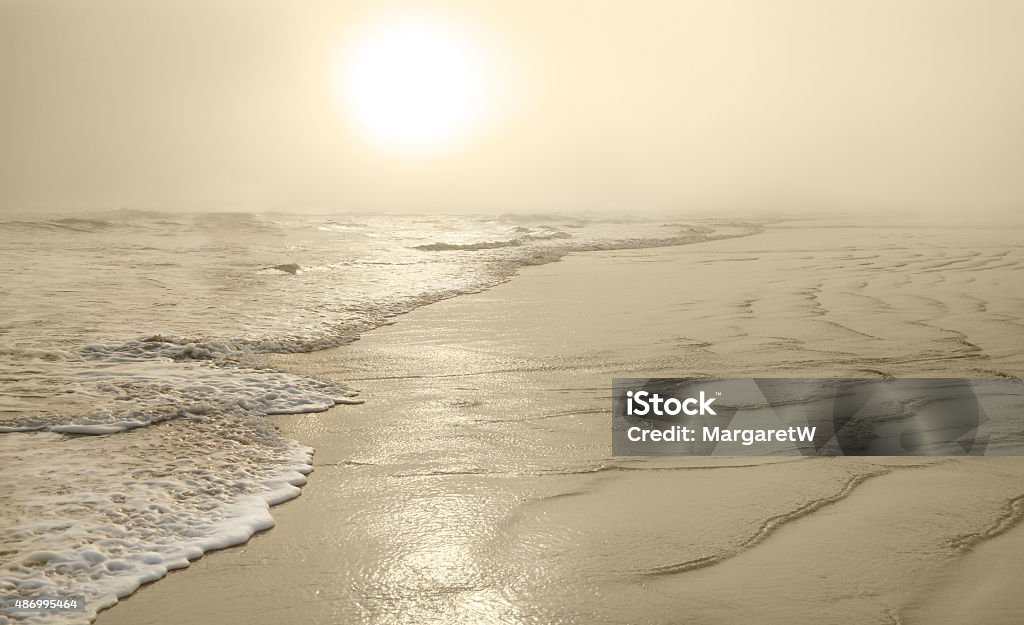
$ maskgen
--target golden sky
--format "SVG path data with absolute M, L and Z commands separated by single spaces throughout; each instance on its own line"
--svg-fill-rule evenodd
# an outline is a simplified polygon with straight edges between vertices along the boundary
M 250 0 L 0 0 L 0 210 L 106 208 L 245 210 L 492 212 L 564 210 L 775 212 L 830 210 L 1010 214 L 1024 209 L 1024 5 L 1020 0 L 632 0 L 628 2 L 506 0 L 429 2 L 305 2 Z

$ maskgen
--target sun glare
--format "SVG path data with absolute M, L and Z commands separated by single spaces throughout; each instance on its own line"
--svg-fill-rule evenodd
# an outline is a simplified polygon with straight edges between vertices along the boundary
M 335 90 L 340 104 L 359 133 L 379 146 L 391 149 L 420 151 L 448 148 L 466 138 L 481 122 L 485 112 L 486 77 L 483 47 L 477 43 L 456 23 L 432 16 L 407 15 L 377 20 L 366 25 L 343 48 L 335 72 Z

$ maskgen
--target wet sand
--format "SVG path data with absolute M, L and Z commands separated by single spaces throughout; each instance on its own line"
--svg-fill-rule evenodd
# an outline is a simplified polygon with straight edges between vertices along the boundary
M 777 224 L 761 235 L 674 248 L 576 254 L 559 263 L 525 269 L 508 284 L 420 309 L 348 346 L 308 355 L 274 357 L 274 364 L 347 382 L 361 390 L 367 404 L 275 420 L 287 435 L 315 448 L 315 471 L 300 498 L 273 510 L 278 527 L 241 546 L 209 555 L 100 614 L 100 625 L 282 623 L 1017 623 L 1024 605 L 1012 582 L 1023 575 L 1024 459 L 1014 458 L 611 458 L 608 402 L 612 376 L 1018 376 L 1024 373 L 1021 230 L 1006 229 L 859 227 L 825 224 Z

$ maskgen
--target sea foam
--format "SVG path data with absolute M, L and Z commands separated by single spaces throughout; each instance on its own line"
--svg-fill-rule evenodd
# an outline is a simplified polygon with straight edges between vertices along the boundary
M 4 481 L 12 490 L 2 497 L 7 518 L 17 521 L 0 529 L 5 562 L 0 568 L 0 594 L 9 597 L 62 596 L 85 595 L 87 611 L 56 613 L 35 612 L 20 614 L 17 623 L 84 623 L 143 584 L 163 577 L 170 570 L 181 568 L 208 551 L 238 544 L 274 524 L 268 507 L 296 497 L 312 468 L 312 450 L 282 438 L 267 422 L 250 417 L 203 418 L 160 425 L 112 437 L 69 437 L 49 432 L 10 434 L 0 438 L 0 460 Z
M 692 224 L 534 216 L 502 218 L 452 217 L 305 216 L 216 213 L 189 215 L 117 211 L 89 218 L 58 217 L 0 222 L 0 266 L 9 268 L 0 289 L 0 317 L 6 321 L 0 337 L 0 452 L 0 513 L 0 595 L 23 597 L 86 595 L 87 613 L 27 614 L 24 622 L 71 623 L 88 621 L 99 610 L 208 551 L 238 543 L 273 525 L 268 507 L 296 496 L 311 468 L 311 450 L 282 437 L 265 416 L 314 412 L 363 401 L 342 385 L 273 369 L 263 364 L 260 353 L 309 351 L 343 345 L 417 307 L 503 283 L 525 266 L 555 262 L 571 252 L 683 244 L 751 233 L 758 227 L 748 224 Z

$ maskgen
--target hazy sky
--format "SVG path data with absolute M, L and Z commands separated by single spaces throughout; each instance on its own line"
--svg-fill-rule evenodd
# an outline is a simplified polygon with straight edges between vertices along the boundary
M 1024 2 L 1017 0 L 809 0 L 597 1 L 307 2 L 247 0 L 0 0 L 0 210 L 98 208 L 490 211 L 591 209 L 644 210 L 813 210 L 964 211 L 974 215 L 1024 210 Z M 403 150 L 366 136 L 338 88 L 355 44 L 378 25 L 403 14 L 454 25 L 456 48 L 480 61 L 473 129 L 428 150 Z M 429 105 L 445 106 L 443 93 Z

